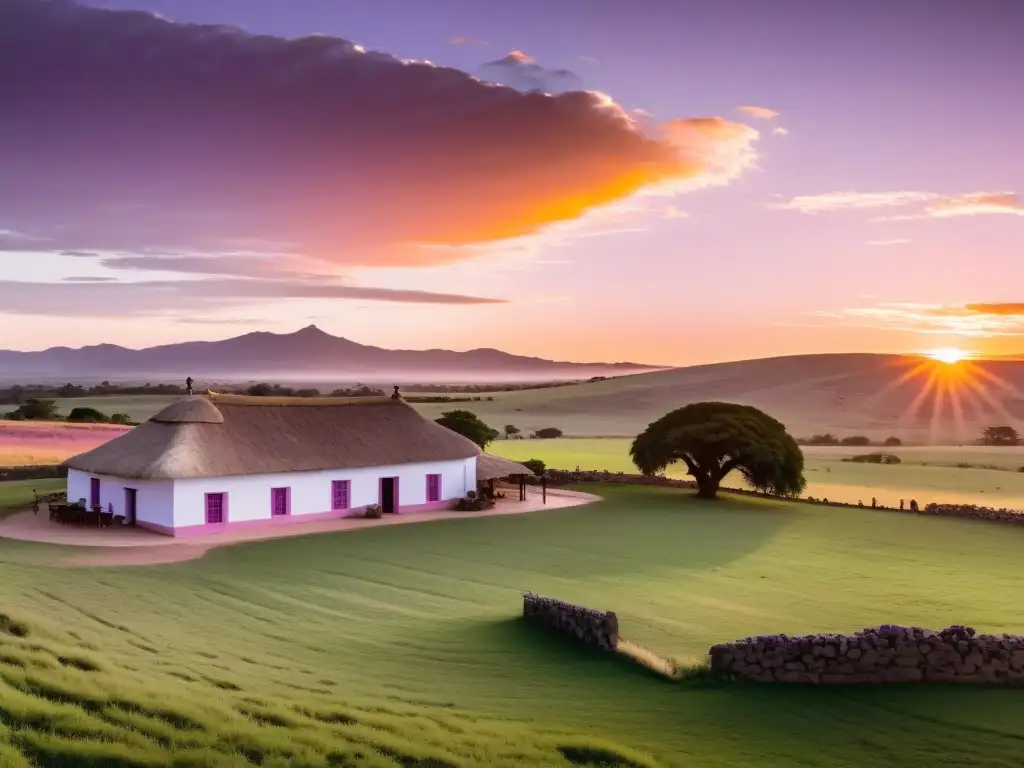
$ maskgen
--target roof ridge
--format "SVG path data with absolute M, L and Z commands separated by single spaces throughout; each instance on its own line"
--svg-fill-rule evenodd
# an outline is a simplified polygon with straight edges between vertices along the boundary
M 209 391 L 204 396 L 216 405 L 265 406 L 325 406 L 407 404 L 404 400 L 386 396 L 344 397 L 329 397 L 259 396 L 234 394 Z

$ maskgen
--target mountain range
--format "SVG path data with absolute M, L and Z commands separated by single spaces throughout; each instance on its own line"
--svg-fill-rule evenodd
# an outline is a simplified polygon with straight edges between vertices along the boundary
M 183 379 L 189 375 L 199 382 L 232 379 L 312 380 L 355 381 L 456 382 L 489 380 L 518 381 L 575 379 L 626 374 L 660 369 L 664 367 L 625 362 L 609 363 L 583 363 L 554 361 L 535 357 L 520 356 L 485 348 L 460 352 L 441 349 L 421 350 L 394 350 L 365 345 L 327 333 L 312 325 L 290 334 L 255 332 L 219 341 L 192 341 L 133 350 L 109 343 L 77 348 L 55 347 L 39 351 L 0 350 L 0 382 L 21 382 L 125 380 L 138 381 L 160 378 Z

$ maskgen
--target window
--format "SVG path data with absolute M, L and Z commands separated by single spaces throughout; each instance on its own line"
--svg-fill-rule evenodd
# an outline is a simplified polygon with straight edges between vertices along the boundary
M 227 517 L 226 512 L 226 494 L 222 493 L 208 493 L 205 498 L 206 510 L 206 524 L 220 524 L 226 522 Z
M 281 488 L 271 488 L 271 515 L 275 517 L 280 516 L 286 516 L 290 514 L 290 488 L 285 487 Z
M 426 478 L 427 480 L 427 502 L 436 502 L 440 500 L 441 474 L 428 474 Z
M 350 508 L 350 481 L 345 480 L 339 481 L 332 481 L 332 510 L 344 510 Z

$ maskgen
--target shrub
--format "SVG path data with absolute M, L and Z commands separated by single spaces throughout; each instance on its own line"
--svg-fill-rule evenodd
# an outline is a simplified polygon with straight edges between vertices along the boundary
M 469 491 L 466 496 L 458 501 L 455 507 L 456 511 L 479 511 L 495 507 L 495 502 L 483 496 L 478 496 L 474 491 Z
M 834 436 L 828 433 L 824 434 L 814 435 L 811 438 L 800 441 L 805 444 L 813 446 L 822 446 L 839 445 L 840 441 Z
M 367 519 L 381 519 L 383 514 L 382 507 L 378 504 L 374 504 L 366 507 L 364 513 L 364 517 Z
M 867 446 L 871 444 L 868 437 L 861 435 L 857 435 L 855 436 L 849 436 L 841 439 L 840 444 L 844 446 Z
M 897 456 L 892 454 L 876 453 L 870 453 L 853 456 L 846 460 L 856 463 L 894 464 L 901 464 L 901 459 Z
M 93 423 L 106 423 L 109 419 L 105 414 L 95 408 L 87 407 L 77 407 L 72 409 L 67 418 L 68 422 Z
M 544 475 L 546 468 L 546 464 L 543 460 L 532 458 L 521 463 L 536 475 L 540 476 Z
M 902 445 L 902 442 L 900 438 L 894 436 L 890 436 L 884 441 L 884 445 L 889 447 L 893 447 Z
M 113 424 L 120 424 L 127 425 L 131 423 L 131 419 L 130 415 L 123 413 L 116 413 L 110 416 L 110 422 Z
M 52 421 L 59 418 L 55 401 L 46 399 L 29 399 L 15 410 L 7 414 L 8 418 L 14 420 L 29 420 Z
M 554 439 L 563 436 L 562 430 L 552 427 L 548 427 L 536 431 L 533 436 L 538 439 Z

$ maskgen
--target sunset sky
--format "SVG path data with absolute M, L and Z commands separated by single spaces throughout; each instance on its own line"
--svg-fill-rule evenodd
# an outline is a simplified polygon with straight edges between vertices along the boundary
M 1024 45 L 1024 3 L 1010 0 L 706 1 L 674 0 L 152 0 L 0 0 L 0 348 L 27 349 L 106 342 L 135 347 L 263 330 L 289 332 L 310 324 L 363 343 L 395 348 L 497 348 L 550 358 L 684 364 L 808 352 L 911 351 L 952 346 L 993 354 L 1024 352 Z

